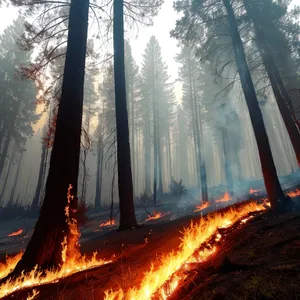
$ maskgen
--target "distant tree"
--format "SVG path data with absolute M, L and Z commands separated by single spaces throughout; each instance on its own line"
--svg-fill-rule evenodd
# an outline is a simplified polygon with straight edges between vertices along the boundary
M 152 35 L 145 49 L 143 65 L 141 73 L 142 81 L 142 99 L 144 115 L 144 123 L 145 129 L 144 133 L 145 159 L 146 191 L 149 192 L 150 156 L 150 138 L 152 133 L 153 143 L 154 170 L 153 189 L 153 200 L 155 206 L 157 202 L 157 193 L 161 198 L 163 191 L 163 178 L 162 155 L 162 135 L 166 134 L 169 141 L 169 122 L 173 107 L 174 97 L 172 86 L 168 83 L 169 77 L 166 64 L 162 58 L 160 46 L 156 38 Z

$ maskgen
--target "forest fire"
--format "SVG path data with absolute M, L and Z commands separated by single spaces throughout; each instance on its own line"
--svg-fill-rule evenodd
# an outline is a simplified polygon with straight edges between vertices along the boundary
M 210 249 L 201 251 L 197 253 L 197 249 L 208 242 L 216 234 L 216 240 L 220 240 L 221 236 L 217 234 L 218 229 L 231 226 L 238 221 L 241 222 L 247 218 L 249 213 L 262 211 L 266 209 L 263 204 L 259 204 L 254 202 L 250 202 L 226 210 L 222 212 L 216 212 L 209 215 L 205 218 L 202 218 L 196 223 L 192 221 L 189 227 L 184 230 L 181 245 L 178 251 L 173 251 L 165 255 L 158 262 L 153 262 L 151 268 L 145 273 L 139 287 L 132 287 L 125 291 L 121 289 L 114 291 L 110 290 L 105 292 L 105 300 L 112 300 L 129 299 L 134 300 L 145 299 L 149 299 L 157 293 L 160 293 L 162 299 L 166 299 L 174 292 L 180 281 L 184 279 L 184 271 L 189 269 L 189 263 L 205 261 L 210 256 L 217 251 L 217 247 L 212 246 Z M 163 288 L 168 284 L 168 289 Z
M 200 205 L 197 205 L 195 210 L 194 211 L 194 212 L 198 212 L 203 210 L 208 207 L 209 207 L 210 203 L 209 202 L 205 202 Z
M 148 217 L 145 221 L 154 220 L 161 218 L 169 214 L 169 212 L 166 213 L 158 212 L 153 211 L 152 216 L 149 214 Z
M 292 198 L 300 196 L 300 189 L 296 189 L 295 191 L 288 192 L 287 195 Z
M 250 187 L 249 194 L 253 194 L 263 191 L 260 189 L 256 190 L 251 188 Z
M 111 219 L 113 220 L 110 220 L 103 222 L 98 226 L 100 227 L 104 227 L 108 226 L 115 225 L 115 219 Z
M 80 253 L 78 241 L 80 236 L 76 220 L 70 217 L 70 203 L 74 196 L 71 195 L 72 186 L 70 185 L 68 189 L 68 204 L 65 209 L 66 221 L 69 227 L 69 236 L 65 238 L 62 244 L 63 248 L 61 253 L 62 257 L 62 264 L 60 269 L 56 271 L 46 271 L 45 275 L 39 270 L 37 265 L 31 272 L 22 275 L 14 280 L 9 280 L 0 286 L 0 298 L 1 298 L 18 290 L 27 287 L 32 287 L 52 282 L 56 282 L 60 279 L 81 271 L 101 266 L 109 263 L 112 261 L 110 260 L 97 259 L 97 252 L 94 252 L 92 257 L 88 258 Z M 22 253 L 14 257 L 7 260 L 0 268 L 1 276 L 3 277 L 9 274 L 14 268 L 22 256 Z
M 227 192 L 229 191 L 226 191 L 222 198 L 217 200 L 216 199 L 216 203 L 220 203 L 227 202 L 231 200 L 232 200 L 232 199 L 229 193 Z
M 23 229 L 18 229 L 18 230 L 7 235 L 9 237 L 17 236 L 22 234 L 23 233 Z

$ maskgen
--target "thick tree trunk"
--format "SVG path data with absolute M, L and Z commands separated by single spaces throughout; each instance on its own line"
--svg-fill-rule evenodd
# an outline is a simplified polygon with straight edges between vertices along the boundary
M 285 204 L 286 200 L 280 185 L 272 154 L 261 111 L 257 99 L 255 90 L 249 69 L 247 63 L 242 41 L 240 37 L 233 9 L 229 0 L 223 0 L 227 12 L 227 16 L 230 27 L 230 31 L 234 52 L 237 67 L 249 112 L 258 148 L 263 176 L 269 200 L 273 209 L 281 208 Z
M 280 75 L 278 70 L 271 50 L 268 44 L 263 30 L 260 26 L 258 17 L 256 15 L 253 11 L 247 0 L 244 0 L 244 2 L 247 13 L 251 18 L 253 22 L 256 36 L 256 41 L 265 67 L 273 90 L 276 101 L 280 111 L 295 152 L 297 159 L 299 167 L 300 165 L 300 133 L 298 129 L 296 120 L 294 120 L 288 104 L 291 105 L 291 101 L 287 92 L 286 91 Z
M 14 271 L 13 275 L 19 275 L 22 270 L 28 271 L 33 269 L 36 264 L 43 269 L 57 268 L 61 262 L 62 242 L 65 236 L 69 234 L 65 216 L 65 208 L 67 205 L 67 196 L 69 185 L 73 186 L 71 194 L 76 196 L 79 165 L 80 146 L 82 119 L 83 93 L 88 21 L 89 0 L 71 0 L 69 19 L 69 28 L 66 59 L 65 63 L 61 98 L 57 118 L 56 130 L 50 162 L 49 172 L 46 184 L 46 189 L 45 196 L 35 228 L 31 239 L 22 258 L 17 265 Z M 72 208 L 76 207 L 76 197 Z
M 39 202 L 41 194 L 43 177 L 45 163 L 46 153 L 46 146 L 43 142 L 42 147 L 42 149 L 40 165 L 39 171 L 37 184 L 35 194 L 32 202 L 31 209 L 32 212 L 37 212 L 39 206 Z
M 113 25 L 114 47 L 114 67 L 115 89 L 116 124 L 117 138 L 117 150 L 118 172 L 119 201 L 120 209 L 120 223 L 119 230 L 130 229 L 137 226 L 134 208 L 133 195 L 133 187 L 131 167 L 130 149 L 129 136 L 128 117 L 126 101 L 125 63 L 124 60 L 124 23 L 123 0 L 114 0 L 114 21 Z

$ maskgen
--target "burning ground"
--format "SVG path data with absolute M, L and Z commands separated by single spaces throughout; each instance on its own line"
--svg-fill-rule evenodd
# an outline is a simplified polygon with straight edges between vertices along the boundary
M 219 299 L 234 299 L 229 295 L 225 295 L 224 290 L 232 283 L 229 290 L 238 296 L 243 297 L 237 292 L 241 290 L 245 293 L 268 293 L 257 284 L 262 276 L 266 276 L 265 283 L 273 273 L 291 281 L 290 285 L 283 283 L 282 288 L 284 293 L 293 292 L 293 296 L 298 292 L 293 283 L 293 278 L 299 276 L 297 258 L 296 254 L 299 249 L 299 240 L 300 216 L 296 214 L 283 215 L 278 217 L 266 212 L 264 206 L 252 203 L 245 206 L 239 205 L 235 208 L 212 214 L 211 217 L 199 219 L 199 214 L 195 218 L 191 227 L 191 217 L 184 217 L 168 223 L 162 223 L 150 224 L 133 232 L 126 232 L 118 233 L 111 231 L 108 235 L 83 243 L 82 252 L 91 254 L 95 249 L 99 250 L 102 258 L 109 257 L 113 252 L 116 256 L 111 263 L 97 268 L 78 273 L 51 284 L 36 287 L 35 299 L 124 299 L 156 299 L 213 299 L 217 295 L 221 295 Z M 10 296 L 4 299 L 27 299 L 28 295 L 33 295 L 32 288 L 14 293 L 14 297 Z M 234 275 L 238 284 L 230 280 Z M 274 286 L 274 281 L 270 281 L 269 285 Z M 286 248 L 285 252 L 281 251 L 282 246 Z M 226 253 L 230 260 L 224 259 Z M 290 278 L 289 271 L 294 277 Z M 254 297 L 246 299 L 259 299 Z

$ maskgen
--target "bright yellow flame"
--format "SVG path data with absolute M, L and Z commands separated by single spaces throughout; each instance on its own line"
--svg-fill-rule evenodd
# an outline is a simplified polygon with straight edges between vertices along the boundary
M 63 246 L 62 253 L 62 264 L 59 270 L 53 271 L 48 271 L 44 274 L 38 270 L 38 265 L 30 272 L 26 274 L 23 274 L 15 280 L 10 280 L 4 283 L 0 287 L 0 298 L 1 298 L 20 289 L 27 287 L 32 287 L 44 284 L 58 281 L 60 279 L 81 271 L 97 267 L 112 262 L 97 258 L 97 252 L 94 252 L 92 258 L 86 258 L 85 255 L 80 254 L 78 240 L 80 236 L 76 220 L 70 217 L 70 203 L 74 196 L 71 196 L 72 185 L 69 185 L 67 197 L 68 199 L 68 204 L 65 209 L 66 221 L 69 227 L 69 236 L 64 238 L 62 245 Z M 22 258 L 22 252 L 13 258 L 8 258 L 5 264 L 0 265 L 0 276 L 3 277 L 9 274 L 13 270 L 17 263 Z
M 264 204 L 259 204 L 255 202 L 251 202 L 237 207 L 233 207 L 223 212 L 216 212 L 207 216 L 206 218 L 201 218 L 196 224 L 192 220 L 189 227 L 184 230 L 181 244 L 179 249 L 177 252 L 173 251 L 168 254 L 163 256 L 159 262 L 155 264 L 158 267 L 154 267 L 154 263 L 152 263 L 151 268 L 145 273 L 140 285 L 137 287 L 133 287 L 125 291 L 122 289 L 115 291 L 110 290 L 105 292 L 105 300 L 134 300 L 149 299 L 169 280 L 170 280 L 174 273 L 178 271 L 194 253 L 199 247 L 203 243 L 208 240 L 214 235 L 218 228 L 227 227 L 229 223 L 232 224 L 246 217 L 251 212 L 261 211 L 265 210 Z M 204 259 L 217 249 L 213 249 L 202 254 Z M 163 291 L 164 299 L 167 299 L 168 295 Z

